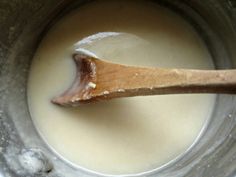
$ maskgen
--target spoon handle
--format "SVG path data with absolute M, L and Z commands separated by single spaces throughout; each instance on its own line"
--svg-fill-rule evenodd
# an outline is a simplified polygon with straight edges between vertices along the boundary
M 236 70 L 196 70 L 180 69 L 176 69 L 142 68 L 138 68 L 134 69 L 130 68 L 125 68 L 128 69 L 125 73 L 123 70 L 124 76 L 122 79 L 124 81 L 116 80 L 119 82 L 123 82 L 117 85 L 128 85 L 124 89 L 127 94 L 132 96 L 139 95 L 147 95 L 164 94 L 187 93 L 226 93 L 231 94 L 236 93 Z M 130 74 L 134 72 L 134 77 Z M 121 74 L 121 72 L 118 73 Z

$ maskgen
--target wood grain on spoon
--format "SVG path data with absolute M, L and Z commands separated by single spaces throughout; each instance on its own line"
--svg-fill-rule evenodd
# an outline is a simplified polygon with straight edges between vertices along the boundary
M 188 93 L 219 93 L 236 94 L 236 70 L 201 70 L 179 69 L 170 69 L 146 67 L 138 67 L 116 64 L 107 62 L 81 53 L 82 54 L 74 54 L 73 57 L 75 61 L 77 69 L 76 77 L 71 87 L 63 93 L 63 94 L 52 99 L 52 102 L 59 105 L 68 106 L 75 106 L 101 100 L 106 100 L 121 97 L 125 97 L 149 95 L 171 94 Z

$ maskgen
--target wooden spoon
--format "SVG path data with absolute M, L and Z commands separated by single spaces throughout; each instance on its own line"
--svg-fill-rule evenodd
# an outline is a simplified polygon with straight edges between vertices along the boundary
M 236 69 L 228 70 L 206 70 L 174 69 L 170 69 L 146 67 L 138 67 L 115 64 L 100 60 L 82 53 L 73 55 L 77 68 L 77 75 L 71 87 L 61 95 L 52 99 L 52 102 L 59 105 L 68 106 L 75 106 L 96 101 L 105 100 L 121 97 L 125 97 L 149 95 L 171 94 L 188 93 L 217 93 L 236 94 Z

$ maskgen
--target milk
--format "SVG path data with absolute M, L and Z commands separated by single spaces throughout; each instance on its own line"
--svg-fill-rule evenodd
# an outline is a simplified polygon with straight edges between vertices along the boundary
M 172 68 L 212 69 L 213 65 L 211 57 L 204 43 L 192 27 L 178 15 L 153 3 L 143 2 L 107 1 L 87 4 L 67 15 L 51 28 L 40 44 L 32 63 L 28 84 L 28 102 L 31 115 L 37 129 L 42 137 L 51 148 L 62 157 L 74 165 L 105 174 L 129 174 L 143 172 L 157 168 L 167 163 L 181 155 L 191 146 L 198 136 L 207 120 L 210 116 L 215 103 L 215 94 L 189 94 L 124 98 L 73 108 L 65 108 L 53 105 L 50 101 L 53 97 L 61 93 L 70 86 L 75 77 L 75 64 L 72 58 L 72 54 L 80 50 L 89 52 L 93 55 L 106 60 L 117 63 L 140 66 L 150 66 Z

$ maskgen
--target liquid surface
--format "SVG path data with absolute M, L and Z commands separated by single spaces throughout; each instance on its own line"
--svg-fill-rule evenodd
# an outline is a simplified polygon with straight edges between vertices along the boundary
M 64 91 L 72 82 L 75 76 L 75 65 L 71 57 L 75 50 L 85 50 L 103 59 L 108 59 L 112 62 L 134 65 L 145 66 L 167 67 L 204 69 L 213 68 L 211 58 L 205 46 L 191 26 L 180 17 L 166 9 L 150 3 L 114 2 L 108 1 L 85 5 L 78 10 L 65 17 L 52 27 L 41 43 L 35 55 L 31 69 L 28 86 L 28 98 L 30 111 L 34 122 L 41 135 L 50 146 L 59 154 L 67 160 L 79 166 L 102 173 L 111 174 L 125 174 L 138 173 L 157 168 L 175 158 L 187 150 L 199 134 L 205 122 L 210 115 L 214 105 L 215 95 L 203 94 L 157 96 L 126 98 L 82 106 L 77 108 L 64 108 L 51 104 L 50 99 Z

